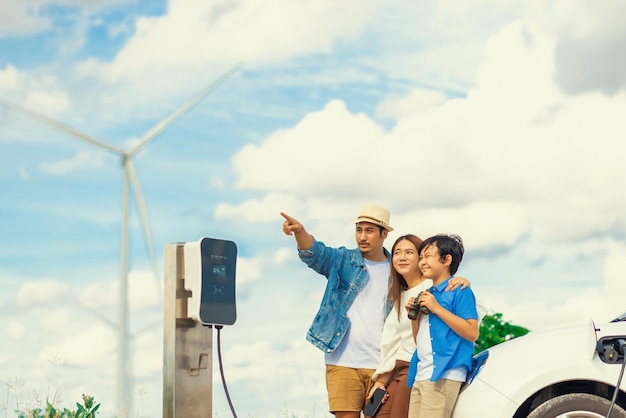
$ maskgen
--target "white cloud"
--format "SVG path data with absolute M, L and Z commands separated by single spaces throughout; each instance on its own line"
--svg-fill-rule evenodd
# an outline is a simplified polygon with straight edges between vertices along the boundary
M 128 293 L 130 306 L 134 310 L 140 310 L 146 308 L 158 306 L 163 290 L 161 285 L 159 279 L 154 277 L 154 273 L 143 271 L 130 271 L 128 280 L 129 288 Z
M 274 258 L 274 262 L 279 265 L 283 264 L 286 261 L 292 258 L 295 250 L 292 248 L 280 248 L 275 251 Z
M 319 379 L 323 355 L 319 350 L 303 339 L 291 341 L 286 349 L 276 349 L 274 345 L 267 341 L 260 340 L 250 344 L 235 345 L 224 354 L 225 362 L 225 368 L 230 371 L 229 378 L 234 382 L 247 379 L 258 381 L 257 385 L 264 381 L 269 375 L 274 374 L 282 376 L 280 383 L 281 390 L 287 390 L 286 396 L 300 396 L 316 389 L 320 394 L 324 393 L 322 384 L 311 387 L 311 382 Z M 264 362 L 250 360 L 262 358 Z M 290 371 L 299 370 L 295 374 Z
M 67 328 L 67 324 L 70 323 L 71 312 L 65 308 L 57 308 L 55 309 L 47 309 L 45 315 L 41 316 L 40 322 L 40 326 L 38 327 L 42 332 L 59 333 L 65 332 Z
M 467 13 L 483 6 L 492 7 L 516 3 L 511 0 L 473 0 L 461 2 L 457 2 L 452 0 L 436 1 L 435 3 L 436 11 L 438 15 L 455 15 L 463 18 Z
M 133 349 L 134 359 L 132 363 L 133 367 L 133 375 L 140 379 L 151 377 L 162 372 L 163 368 L 163 347 L 164 345 L 162 333 L 155 332 L 156 325 L 147 332 L 136 335 L 133 341 Z
M 589 0 L 585 0 L 575 4 L 562 1 L 553 3 L 553 7 L 547 7 L 546 2 L 534 1 L 532 6 L 528 8 L 527 18 L 541 21 L 546 30 L 554 30 L 558 35 L 572 37 L 578 39 L 591 39 L 596 38 L 605 39 L 618 38 L 626 32 L 623 22 L 623 16 L 615 12 L 623 4 L 618 0 L 610 0 L 599 3 Z
M 70 108 L 71 100 L 68 93 L 62 87 L 57 84 L 57 80 L 53 77 L 44 77 L 40 79 L 31 79 L 29 85 L 25 92 L 25 98 L 23 102 L 23 106 L 28 109 L 35 110 L 43 114 L 52 116 L 61 114 Z
M 376 110 L 377 116 L 383 118 L 390 118 L 396 120 L 434 107 L 441 104 L 446 101 L 446 97 L 444 93 L 439 91 L 434 91 L 418 88 L 411 91 L 407 96 L 396 99 L 388 99 L 379 104 Z
M 128 302 L 131 310 L 136 311 L 157 306 L 163 291 L 158 281 L 156 281 L 152 272 L 131 270 L 128 276 Z M 110 308 L 118 305 L 119 293 L 119 279 L 115 279 L 110 281 L 89 283 L 81 293 L 79 299 L 84 306 L 89 307 L 96 310 Z
M 106 103 L 118 103 L 130 106 L 121 99 L 131 97 L 134 103 L 140 102 L 146 104 L 192 89 L 198 90 L 198 83 L 205 83 L 222 74 L 226 68 L 243 62 L 246 68 L 254 68 L 259 65 L 274 64 L 312 53 L 328 53 L 337 43 L 353 40 L 363 29 L 379 4 L 384 4 L 388 0 L 345 1 L 340 4 L 329 0 L 313 2 L 295 3 L 286 0 L 225 2 L 221 1 L 207 3 L 193 0 L 174 0 L 169 2 L 166 15 L 137 18 L 135 23 L 136 31 L 110 62 L 103 62 L 96 58 L 87 58 L 75 68 L 80 79 L 106 85 Z
M 567 297 L 552 298 L 538 297 L 535 301 L 531 298 L 519 298 L 513 303 L 503 300 L 496 295 L 491 295 L 485 298 L 486 305 L 494 312 L 504 312 L 503 319 L 517 325 L 521 325 L 533 331 L 541 331 L 566 326 L 584 324 L 592 320 L 597 323 L 608 322 L 626 310 L 622 299 L 607 288 L 588 287 L 583 289 L 579 289 L 574 293 L 568 292 Z
M 214 214 L 217 219 L 241 220 L 252 223 L 257 222 L 264 222 L 270 220 L 274 220 L 280 217 L 280 213 L 285 207 L 299 210 L 302 206 L 302 202 L 298 202 L 294 196 L 288 194 L 276 193 L 269 193 L 261 199 L 251 199 L 246 201 L 239 205 L 235 205 L 224 202 L 219 203 L 216 207 Z M 267 167 L 268 171 L 271 168 Z
M 223 178 L 216 176 L 211 176 L 208 183 L 210 188 L 219 189 L 224 189 L 226 184 Z
M 625 188 L 624 180 L 615 177 L 613 167 L 617 166 L 626 146 L 617 133 L 623 130 L 620 115 L 626 110 L 624 97 L 591 96 L 567 98 L 558 92 L 553 79 L 554 42 L 532 26 L 516 23 L 505 28 L 490 41 L 486 60 L 481 70 L 477 87 L 464 99 L 454 99 L 429 110 L 407 115 L 388 133 L 363 114 L 352 114 L 341 101 L 330 102 L 323 110 L 309 114 L 291 129 L 278 130 L 261 144 L 245 146 L 233 160 L 239 174 L 238 187 L 256 190 L 283 190 L 317 202 L 329 195 L 340 200 L 347 189 L 355 196 L 373 196 L 394 202 L 390 208 L 396 219 L 414 218 L 413 226 L 437 218 L 451 228 L 461 228 L 476 237 L 475 244 L 513 243 L 521 234 L 530 233 L 546 239 L 567 239 L 586 236 L 593 230 L 608 230 L 613 225 L 622 225 L 623 201 L 614 194 L 607 197 L 597 185 L 612 184 L 617 191 Z M 316 214 L 337 212 L 337 206 L 326 206 Z M 306 149 L 306 158 L 284 158 L 291 155 L 301 155 Z M 604 214 L 599 217 L 588 217 L 589 212 Z M 595 168 L 591 171 L 586 169 L 591 159 Z M 458 212 L 458 222 L 450 215 Z
M 618 295 L 623 294 L 626 290 L 626 283 L 623 279 L 623 275 L 626 270 L 626 244 L 623 242 L 610 242 L 607 246 L 607 253 L 604 264 L 604 273 L 606 285 L 606 292 L 610 295 Z M 626 305 L 622 308 L 626 311 Z
M 264 263 L 261 257 L 249 258 L 241 257 L 237 257 L 237 282 L 240 284 L 256 280 L 262 277 L 263 270 L 262 268 Z
M 118 282 L 93 282 L 87 284 L 80 294 L 79 299 L 82 304 L 91 308 L 96 309 L 107 306 L 110 306 L 116 303 L 116 298 L 118 294 Z
M 6 326 L 6 331 L 8 336 L 17 341 L 21 341 L 24 337 L 27 332 L 26 328 L 19 322 L 14 320 L 10 320 Z
M 195 67 L 206 61 L 236 62 L 275 61 L 306 53 L 327 51 L 337 39 L 354 37 L 370 16 L 378 1 L 370 0 L 366 2 L 350 1 L 338 4 L 329 0 L 296 4 L 285 0 L 274 0 L 261 3 L 251 1 L 206 3 L 189 0 L 175 0 L 170 2 L 167 16 L 144 18 L 137 21 L 137 32 L 118 55 L 111 67 L 102 72 L 111 80 L 130 75 L 141 76 L 147 68 Z
M 23 35 L 27 35 L 46 31 L 52 27 L 51 20 L 47 17 L 40 15 L 40 6 L 38 3 L 20 0 L 5 0 L 3 4 L 3 11 L 0 15 L 0 38 Z
M 24 164 L 19 164 L 17 168 L 18 174 L 20 177 L 21 178 L 25 180 L 29 180 L 31 178 L 30 173 L 27 166 Z
M 22 86 L 22 82 L 21 75 L 17 69 L 13 65 L 7 64 L 6 68 L 0 72 L 0 91 L 19 91 Z
M 300 191 L 306 184 L 306 192 L 318 195 L 336 195 L 350 189 L 364 174 L 349 167 L 375 159 L 376 154 L 388 150 L 382 128 L 362 113 L 351 114 L 341 100 L 334 100 L 326 105 L 323 110 L 311 113 L 304 117 L 293 129 L 276 131 L 259 146 L 248 144 L 234 157 L 233 162 L 239 176 L 236 187 L 250 189 L 289 191 Z M 369 186 L 375 189 L 383 186 L 379 176 L 368 176 Z M 320 172 L 318 163 L 323 159 L 328 170 Z M 327 152 L 331 143 L 333 152 Z
M 41 168 L 42 172 L 55 175 L 64 174 L 86 168 L 93 169 L 101 169 L 105 167 L 105 161 L 106 157 L 102 152 L 80 151 L 74 157 L 67 159 L 60 160 L 52 162 L 46 162 L 41 164 Z
M 110 358 L 117 345 L 116 339 L 111 329 L 104 325 L 94 322 L 91 326 L 81 329 L 76 329 L 73 333 L 61 336 L 61 341 L 53 343 L 41 348 L 37 355 L 38 361 L 42 364 L 49 361 L 54 358 L 63 358 L 73 365 L 80 366 L 88 366 L 99 363 L 103 359 Z
M 24 308 L 40 308 L 58 303 L 65 298 L 68 293 L 69 288 L 67 284 L 60 283 L 53 280 L 24 283 L 19 290 L 16 296 L 16 300 L 19 307 Z
M 464 239 L 467 249 L 471 250 L 498 246 L 511 247 L 524 233 L 528 232 L 529 224 L 525 208 L 517 202 L 495 201 L 484 200 L 475 202 L 463 207 L 440 209 L 429 208 L 421 210 L 410 211 L 394 216 L 394 232 L 388 237 L 391 243 L 397 236 L 402 235 L 408 231 L 416 234 L 424 239 L 438 233 L 457 233 Z

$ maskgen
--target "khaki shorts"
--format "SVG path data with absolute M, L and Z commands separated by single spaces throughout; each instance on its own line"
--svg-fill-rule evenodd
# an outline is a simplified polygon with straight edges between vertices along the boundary
M 462 382 L 448 379 L 439 379 L 438 381 L 432 382 L 428 380 L 424 380 L 415 382 L 411 391 L 408 418 L 450 417 L 455 403 L 459 393 Z
M 340 366 L 330 365 L 326 365 L 326 384 L 328 393 L 329 405 L 329 411 L 332 413 L 347 411 L 361 411 L 365 404 L 365 399 L 371 388 L 373 383 L 371 378 L 375 370 L 373 369 L 358 369 Z

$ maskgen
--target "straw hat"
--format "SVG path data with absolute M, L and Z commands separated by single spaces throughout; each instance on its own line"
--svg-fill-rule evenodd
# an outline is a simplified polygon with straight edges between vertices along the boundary
M 378 205 L 374 204 L 365 204 L 359 215 L 357 219 L 351 221 L 355 223 L 363 222 L 367 222 L 384 227 L 388 231 L 393 231 L 393 228 L 389 224 L 390 215 L 388 211 L 384 208 Z

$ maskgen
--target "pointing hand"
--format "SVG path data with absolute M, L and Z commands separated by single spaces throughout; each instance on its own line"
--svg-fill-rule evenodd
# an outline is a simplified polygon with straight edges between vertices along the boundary
M 294 233 L 300 232 L 303 228 L 302 224 L 294 218 L 282 212 L 280 213 L 285 219 L 282 226 L 283 232 L 287 235 L 291 235 Z

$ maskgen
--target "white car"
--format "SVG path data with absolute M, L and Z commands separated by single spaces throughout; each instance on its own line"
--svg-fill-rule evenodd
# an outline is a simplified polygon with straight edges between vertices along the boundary
M 626 312 L 610 322 L 598 324 L 591 321 L 589 325 L 565 328 L 542 332 L 534 332 L 497 345 L 477 354 L 474 358 L 475 368 L 462 388 L 453 412 L 452 418 L 590 418 L 626 418 L 626 383 L 621 383 L 624 370 L 624 351 L 626 347 Z M 621 388 L 615 393 L 616 385 Z

